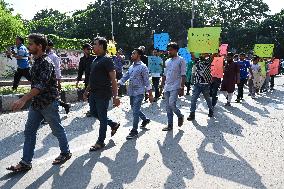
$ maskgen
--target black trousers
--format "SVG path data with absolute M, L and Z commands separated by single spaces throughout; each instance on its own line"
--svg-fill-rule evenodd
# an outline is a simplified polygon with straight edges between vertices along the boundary
M 215 107 L 217 103 L 218 99 L 218 91 L 221 84 L 221 79 L 215 79 L 215 81 L 214 79 L 210 85 L 210 95 L 212 98 L 212 106 Z
M 159 98 L 159 87 L 160 77 L 152 77 L 152 81 L 155 92 L 155 98 Z
M 238 92 L 237 99 L 242 99 L 243 97 L 243 90 L 244 86 L 247 82 L 247 79 L 241 79 L 239 84 L 238 85 Z
M 270 89 L 273 89 L 274 87 L 274 81 L 275 75 L 271 76 L 270 77 Z
M 18 86 L 22 76 L 23 76 L 29 81 L 31 81 L 30 68 L 23 69 L 19 68 L 18 68 L 14 75 L 13 89 L 16 90 Z

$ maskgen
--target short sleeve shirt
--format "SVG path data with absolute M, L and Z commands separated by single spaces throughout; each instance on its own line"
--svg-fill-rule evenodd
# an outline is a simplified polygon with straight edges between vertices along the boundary
M 92 91 L 95 95 L 95 96 L 99 98 L 110 99 L 112 95 L 112 87 L 111 80 L 109 76 L 109 72 L 111 72 L 115 70 L 114 64 L 112 59 L 106 55 L 103 56 L 99 56 L 95 58 L 91 66 L 90 78 L 89 82 L 91 93 Z
M 164 74 L 166 77 L 165 86 L 164 88 L 165 92 L 170 91 L 172 91 L 180 89 L 182 76 L 186 76 L 186 65 L 185 60 L 181 57 L 178 56 L 178 57 L 168 59 L 165 64 L 166 64 L 165 72 Z
M 17 59 L 17 64 L 20 69 L 25 69 L 30 67 L 28 57 L 29 57 L 29 53 L 26 47 L 22 44 L 18 46 L 17 49 L 17 55 L 22 57 L 21 59 Z
M 240 67 L 240 79 L 247 79 L 248 77 L 248 70 L 251 66 L 249 61 L 245 60 L 243 61 L 238 61 L 238 63 Z

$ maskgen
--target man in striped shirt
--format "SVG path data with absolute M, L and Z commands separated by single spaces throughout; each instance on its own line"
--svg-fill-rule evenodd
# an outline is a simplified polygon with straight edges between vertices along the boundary
M 196 104 L 199 97 L 201 93 L 202 93 L 207 103 L 208 109 L 209 107 L 209 112 L 208 117 L 213 117 L 213 111 L 212 102 L 210 96 L 210 84 L 212 79 L 211 74 L 211 58 L 205 54 L 204 54 L 200 56 L 200 58 L 196 60 L 195 68 L 193 73 L 192 73 L 194 84 L 191 102 L 190 114 L 187 120 L 191 121 L 195 119 Z

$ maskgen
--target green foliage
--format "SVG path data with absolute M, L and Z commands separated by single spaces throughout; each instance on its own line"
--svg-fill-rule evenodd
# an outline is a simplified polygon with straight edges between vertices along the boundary
M 283 37 L 283 12 L 272 16 L 268 16 L 269 6 L 261 0 L 195 0 L 195 16 L 194 27 L 215 26 L 222 26 L 221 42 L 230 44 L 230 48 L 235 48 L 241 51 L 247 51 L 253 48 L 253 44 L 262 42 L 275 43 L 278 52 L 284 56 Z M 192 9 L 192 0 L 112 0 L 114 31 L 115 40 L 120 47 L 129 52 L 135 47 L 142 45 L 146 46 L 149 54 L 153 43 L 153 30 L 158 33 L 163 32 L 169 32 L 172 41 L 176 41 L 182 46 L 186 46 L 187 42 L 187 33 L 188 29 L 191 25 Z M 111 39 L 111 29 L 110 0 L 98 0 L 92 3 L 84 10 L 80 10 L 76 11 L 70 16 L 53 9 L 39 11 L 30 22 L 25 23 L 29 31 L 41 33 L 48 35 L 54 39 L 57 48 L 70 49 L 81 49 L 81 44 L 90 41 L 78 39 L 92 39 L 98 35 Z
M 70 49 L 77 50 L 82 48 L 82 44 L 90 42 L 89 40 L 83 39 L 75 39 L 77 38 L 72 39 L 62 38 L 53 34 L 49 34 L 48 36 L 47 34 L 47 38 L 52 40 L 54 42 L 56 50 L 57 49 Z
M 19 86 L 16 91 L 11 88 L 13 87 L 1 87 L 0 90 L 0 95 L 4 95 L 17 94 L 26 94 L 30 91 L 30 87 Z
M 11 89 L 13 88 L 11 87 L 0 87 L 0 95 L 4 95 L 17 94 L 26 94 L 30 92 L 30 87 L 26 86 L 19 86 L 16 91 Z M 75 90 L 77 89 L 75 85 L 76 84 L 63 83 L 62 86 L 62 91 L 68 91 Z M 79 84 L 79 86 L 78 87 L 82 89 L 84 88 L 84 84 Z
M 152 47 L 153 43 L 152 29 L 156 32 L 170 32 L 171 40 L 180 42 L 181 46 L 186 46 L 187 33 L 188 29 L 191 25 L 190 21 L 191 17 L 192 0 L 183 0 L 185 1 L 174 0 L 114 0 L 112 4 L 113 10 L 114 33 L 115 39 L 118 45 L 127 51 L 129 51 L 134 47 L 141 45 L 145 45 L 148 50 Z M 248 1 L 238 0 L 204 0 L 196 2 L 195 9 L 195 27 L 212 26 L 221 26 L 223 31 L 222 36 L 222 42 L 229 43 L 231 47 L 247 50 L 251 48 L 255 42 L 255 35 L 260 21 L 267 17 L 268 7 L 262 0 L 252 0 Z M 110 7 L 110 0 L 98 0 L 91 4 L 84 10 L 75 11 L 72 16 L 67 16 L 53 10 L 42 10 L 35 16 L 31 24 L 34 26 L 34 31 L 62 36 L 69 38 L 80 38 L 91 39 L 98 34 L 111 40 Z M 241 32 L 246 35 L 235 35 Z
M 8 69 L 7 68 L 3 74 L 2 72 L 2 77 L 5 78 L 12 78 L 14 75 L 16 71 L 15 67 L 10 65 L 7 65 Z
M 73 84 L 64 84 L 62 88 L 62 91 L 69 91 L 76 90 L 77 89 L 75 85 Z M 80 84 L 79 83 L 78 88 L 83 89 L 84 88 L 84 84 Z
M 0 0 L 0 46 L 0 51 L 3 51 L 7 49 L 7 48 L 15 43 L 15 38 L 18 34 L 19 35 L 25 36 L 26 32 L 25 28 L 24 27 L 23 22 L 20 17 L 19 15 L 15 16 L 12 15 L 11 9 L 7 8 L 7 4 L 2 0 Z

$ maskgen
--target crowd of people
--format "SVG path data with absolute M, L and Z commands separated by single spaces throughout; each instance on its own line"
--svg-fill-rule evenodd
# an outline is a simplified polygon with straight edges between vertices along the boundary
M 76 87 L 85 75 L 85 85 L 84 100 L 88 101 L 90 109 L 87 116 L 96 118 L 100 121 L 99 136 L 95 144 L 89 150 L 94 151 L 104 149 L 107 129 L 110 125 L 111 136 L 115 135 L 120 127 L 120 123 L 110 119 L 107 114 L 111 98 L 115 107 L 120 106 L 120 97 L 126 89 L 125 83 L 127 83 L 127 93 L 129 97 L 131 109 L 133 113 L 133 126 L 126 139 L 129 140 L 137 137 L 140 117 L 142 119 L 141 128 L 145 128 L 151 121 L 141 110 L 142 102 L 149 100 L 151 104 L 162 98 L 166 101 L 167 124 L 161 131 L 171 131 L 175 125 L 173 117 L 175 113 L 178 119 L 177 127 L 182 127 L 186 118 L 176 105 L 179 97 L 189 94 L 192 87 L 190 114 L 187 118 L 188 122 L 194 120 L 196 115 L 197 102 L 202 92 L 208 107 L 208 117 L 214 117 L 214 108 L 218 102 L 218 90 L 222 91 L 227 100 L 225 106 L 231 106 L 236 84 L 238 89 L 235 101 L 240 104 L 244 98 L 244 86 L 249 85 L 249 96 L 254 99 L 258 93 L 274 89 L 274 75 L 269 74 L 269 65 L 274 59 L 265 59 L 255 56 L 249 61 L 245 53 L 235 54 L 228 52 L 223 61 L 224 67 L 223 78 L 212 77 L 211 70 L 212 60 L 220 55 L 206 53 L 198 54 L 192 53 L 192 59 L 188 62 L 178 55 L 179 45 L 174 42 L 170 42 L 167 47 L 167 55 L 154 48 L 152 56 L 160 57 L 161 73 L 150 73 L 149 65 L 144 46 L 133 49 L 131 56 L 131 65 L 125 73 L 123 69 L 125 57 L 121 48 L 113 58 L 107 54 L 107 39 L 100 37 L 96 37 L 92 44 L 83 44 L 84 55 L 80 60 Z M 58 140 L 61 153 L 53 162 L 53 164 L 62 164 L 72 157 L 64 127 L 61 123 L 58 105 L 63 106 L 68 114 L 69 105 L 59 100 L 60 82 L 60 61 L 56 54 L 52 51 L 53 45 L 52 41 L 46 39 L 44 35 L 38 34 L 31 34 L 28 38 L 28 49 L 34 60 L 31 68 L 26 62 L 28 58 L 27 48 L 23 46 L 23 39 L 17 37 L 18 54 L 9 53 L 18 60 L 18 70 L 15 76 L 13 88 L 17 87 L 20 76 L 24 75 L 31 83 L 31 91 L 15 102 L 12 106 L 13 111 L 20 110 L 28 101 L 32 101 L 24 131 L 25 139 L 22 159 L 17 165 L 6 168 L 14 172 L 29 171 L 32 167 L 32 160 L 34 153 L 37 130 L 44 119 L 51 128 L 53 134 Z M 261 60 L 266 62 L 265 70 L 258 64 Z M 24 69 L 28 69 L 28 74 L 24 74 Z M 266 72 L 265 76 L 260 74 Z M 155 95 L 151 94 L 153 89 Z

